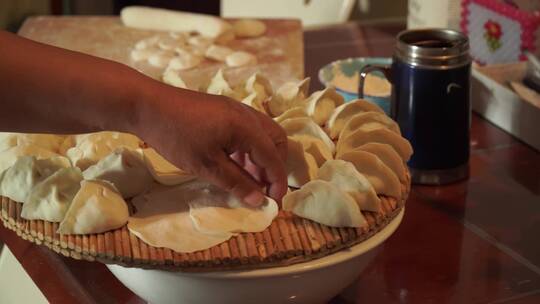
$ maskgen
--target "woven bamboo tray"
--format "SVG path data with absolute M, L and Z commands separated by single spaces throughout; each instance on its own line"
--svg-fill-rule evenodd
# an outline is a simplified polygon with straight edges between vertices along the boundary
M 44 245 L 58 253 L 71 258 L 133 267 L 195 272 L 259 268 L 281 266 L 307 261 L 324 256 L 362 242 L 384 228 L 399 212 L 403 208 L 410 189 L 410 176 L 402 187 L 403 199 L 399 202 L 392 198 L 380 196 L 383 208 L 381 213 L 362 211 L 369 225 L 362 228 L 338 228 L 325 226 L 309 220 L 298 217 L 288 212 L 280 211 L 278 216 L 266 230 L 256 233 L 242 233 L 221 244 L 208 249 L 191 253 L 178 253 L 166 248 L 159 248 L 148 245 L 128 230 L 126 225 L 118 229 L 98 234 L 84 235 L 63 235 L 56 233 L 59 224 L 40 220 L 28 220 L 21 218 L 22 204 L 1 196 L 1 216 L 4 226 L 16 232 L 21 238 L 39 245 Z

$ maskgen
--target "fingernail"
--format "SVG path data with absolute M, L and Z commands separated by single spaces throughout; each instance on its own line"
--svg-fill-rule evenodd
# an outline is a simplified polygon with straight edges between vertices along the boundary
M 261 192 L 257 191 L 253 191 L 246 196 L 244 198 L 244 202 L 250 205 L 254 206 L 258 206 L 262 203 L 264 199 L 264 195 Z

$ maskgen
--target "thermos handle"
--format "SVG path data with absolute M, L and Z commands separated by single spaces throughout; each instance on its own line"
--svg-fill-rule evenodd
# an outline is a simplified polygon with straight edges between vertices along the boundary
M 360 76 L 358 90 L 358 98 L 364 99 L 364 88 L 365 80 L 368 74 L 372 72 L 377 71 L 381 72 L 390 83 L 392 82 L 391 71 L 391 65 L 381 65 L 369 64 L 362 67 L 359 74 Z M 396 105 L 392 97 L 390 102 L 391 102 L 390 106 L 391 112 L 391 118 L 395 119 L 396 113 L 397 115 L 396 109 Z

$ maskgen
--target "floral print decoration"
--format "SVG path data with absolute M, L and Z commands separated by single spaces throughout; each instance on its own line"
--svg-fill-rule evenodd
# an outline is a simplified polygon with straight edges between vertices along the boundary
M 485 33 L 484 31 L 484 38 L 486 41 L 487 45 L 491 52 L 494 52 L 499 49 L 502 45 L 500 38 L 501 38 L 502 34 L 502 29 L 500 24 L 490 19 L 484 24 Z

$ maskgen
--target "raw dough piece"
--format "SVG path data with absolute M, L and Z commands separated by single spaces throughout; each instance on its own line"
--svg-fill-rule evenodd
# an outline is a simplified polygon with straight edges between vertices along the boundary
M 211 80 L 206 92 L 210 94 L 219 95 L 223 95 L 234 99 L 240 101 L 244 98 L 244 93 L 239 90 L 233 90 L 225 78 L 222 69 L 219 69 Z
M 411 145 L 407 140 L 386 128 L 379 128 L 368 131 L 366 131 L 359 129 L 347 136 L 338 140 L 337 149 L 337 154 L 338 158 L 345 153 L 365 144 L 372 142 L 382 143 L 391 145 L 405 162 L 409 160 L 413 152 Z
M 267 100 L 273 94 L 273 90 L 270 81 L 259 73 L 255 73 L 249 77 L 246 82 L 244 86 L 245 91 L 249 93 L 256 94 L 255 98 L 258 103 L 262 104 L 262 102 Z
M 144 160 L 148 169 L 156 181 L 161 184 L 170 186 L 175 185 L 181 184 L 194 179 L 194 176 L 178 168 L 169 162 L 162 156 L 156 152 L 153 148 L 147 148 L 143 150 Z
M 279 116 L 273 118 L 277 123 L 281 123 L 287 119 L 292 118 L 304 117 L 308 117 L 307 113 L 303 107 L 293 107 L 284 112 Z
M 323 141 L 318 138 L 312 136 L 306 135 L 297 135 L 295 136 L 291 136 L 291 138 L 301 143 L 305 152 L 313 156 L 316 162 L 318 167 L 322 166 L 326 161 L 333 159 L 332 153 L 328 147 Z
M 249 65 L 255 65 L 257 62 L 257 57 L 254 55 L 250 53 L 242 51 L 237 51 L 227 56 L 225 61 L 228 67 L 239 67 Z
M 185 43 L 184 38 L 183 36 L 179 36 L 179 38 L 175 38 L 169 35 L 170 36 L 164 36 L 160 37 L 157 43 L 157 44 L 160 49 L 168 51 L 176 49 L 178 47 L 182 47 Z
M 288 182 L 288 186 L 292 187 L 299 188 L 306 183 L 316 178 L 318 167 L 315 158 L 310 154 L 305 152 L 301 143 L 290 137 L 288 139 L 288 150 L 286 164 L 286 169 Z
M 355 166 L 358 171 L 366 177 L 375 190 L 377 194 L 381 194 L 395 198 L 399 201 L 401 198 L 401 185 L 397 176 L 397 175 L 376 156 L 368 152 L 362 151 L 352 151 L 342 155 L 340 159 L 351 162 Z
M 140 50 L 151 48 L 155 48 L 160 38 L 159 36 L 150 36 L 152 37 L 148 37 L 137 42 L 134 47 L 135 49 Z
M 184 70 L 191 69 L 198 66 L 201 63 L 202 59 L 201 57 L 196 55 L 190 54 L 184 54 L 173 58 L 169 61 L 169 63 L 167 67 L 168 70 Z
M 329 130 L 330 136 L 333 139 L 337 138 L 346 122 L 354 115 L 359 113 L 371 111 L 378 112 L 384 115 L 384 112 L 381 108 L 374 104 L 368 101 L 362 99 L 359 99 L 343 104 L 335 109 L 331 116 L 329 118 L 326 124 L 327 129 Z
M 142 29 L 168 31 L 191 32 L 197 32 L 205 36 L 216 38 L 229 32 L 232 31 L 232 26 L 225 21 L 217 17 L 207 15 L 181 12 L 169 10 L 138 6 L 129 6 L 121 10 L 121 20 L 127 26 Z
M 143 61 L 147 61 L 149 58 L 150 57 L 156 54 L 156 52 L 160 52 L 158 50 L 154 49 L 133 49 L 130 54 L 131 59 L 136 62 Z
M 106 181 L 90 180 L 83 180 L 79 190 L 74 197 L 71 204 L 58 228 L 57 233 L 64 234 L 91 234 L 104 232 L 122 227 L 128 221 L 129 213 L 127 205 L 118 191 L 114 186 Z
M 329 160 L 318 171 L 317 179 L 324 180 L 330 182 L 354 198 L 360 209 L 375 212 L 381 212 L 381 203 L 374 189 L 366 177 L 362 174 L 358 172 L 353 164 L 347 161 L 341 160 Z
M 325 132 L 315 123 L 314 123 L 312 119 L 308 117 L 300 117 L 298 118 L 291 118 L 285 120 L 280 124 L 285 131 L 288 136 L 306 135 L 315 137 L 323 141 L 327 145 L 333 155 L 335 151 L 335 145 Z
M 30 220 L 34 220 L 38 219 L 53 222 L 61 222 L 63 219 L 75 195 L 78 191 L 80 187 L 80 183 L 83 179 L 81 171 L 77 168 L 72 167 L 68 168 L 63 168 L 57 171 L 39 183 L 31 189 L 22 208 L 21 217 Z
M 301 107 L 305 104 L 305 100 L 308 94 L 310 78 L 309 77 L 299 82 L 288 82 L 279 87 L 274 95 L 269 99 L 268 104 L 269 109 L 270 113 L 273 117 L 277 117 L 289 109 L 296 107 Z
M 162 78 L 163 82 L 172 86 L 185 89 L 188 89 L 188 87 L 180 76 L 178 70 L 166 69 L 162 76 Z
M 325 123 L 332 114 L 337 107 L 343 105 L 344 101 L 343 97 L 336 92 L 335 89 L 330 87 L 323 90 L 314 92 L 306 101 L 305 109 L 307 114 L 319 125 L 324 125 Z
M 253 38 L 258 37 L 262 35 L 266 32 L 266 26 L 264 22 L 258 20 L 252 19 L 241 19 L 234 22 L 232 26 L 235 34 L 237 37 L 246 38 Z
M 261 112 L 266 114 L 266 111 L 263 104 L 262 100 L 258 100 L 257 97 L 257 93 L 251 93 L 251 94 L 244 98 L 241 102 Z
M 223 46 L 215 45 L 211 45 L 210 45 L 207 50 L 206 48 L 205 57 L 214 60 L 221 62 L 225 62 L 227 56 L 235 52 L 231 49 Z
M 361 227 L 367 225 L 367 221 L 363 216 L 357 204 L 353 198 L 329 182 L 320 180 L 315 180 L 306 184 L 300 189 L 287 194 L 283 199 L 283 209 L 292 212 L 301 217 L 306 218 L 325 225 L 335 227 Z
M 155 67 L 161 68 L 165 68 L 169 63 L 175 56 L 174 52 L 170 51 L 166 51 L 161 50 L 157 51 L 153 54 L 149 56 L 147 60 L 149 64 Z
M 38 134 L 16 133 L 0 132 L 0 152 L 4 151 L 10 148 L 17 146 L 30 146 L 28 145 L 36 146 L 49 151 L 56 153 L 60 152 L 60 147 L 65 139 L 65 136 L 49 134 Z
M 114 151 L 99 161 L 98 163 L 87 168 L 83 173 L 84 178 L 90 180 L 105 180 L 112 183 L 121 194 L 123 198 L 130 198 L 140 194 L 149 189 L 154 179 L 145 165 L 141 149 L 134 150 L 130 150 L 123 147 Z
M 28 194 L 33 187 L 60 169 L 70 166 L 69 160 L 61 156 L 57 156 L 45 159 L 37 159 L 33 156 L 23 156 L 16 161 L 13 166 L 6 170 L 0 177 L 0 195 L 11 199 L 17 202 L 24 203 Z
M 0 152 L 0 174 L 13 165 L 17 160 L 19 158 L 23 156 L 33 156 L 39 159 L 45 159 L 53 157 L 59 157 L 60 155 L 38 146 L 32 145 L 21 145 L 19 146 L 15 146 L 4 151 Z M 69 160 L 67 163 L 69 164 Z
M 404 183 L 406 182 L 406 169 L 405 165 L 403 161 L 399 155 L 391 145 L 373 142 L 362 145 L 353 151 L 363 151 L 371 153 L 375 155 L 396 174 L 401 182 Z
M 356 130 L 361 129 L 367 131 L 378 128 L 387 128 L 392 131 L 399 135 L 401 135 L 400 129 L 396 122 L 389 117 L 384 114 L 377 112 L 373 112 L 362 112 L 354 115 L 347 119 L 341 130 L 339 134 L 339 138 L 345 138 Z M 329 131 L 333 134 L 340 128 L 338 128 L 333 131 L 335 132 Z M 338 122 L 336 121 L 335 127 L 338 127 Z

